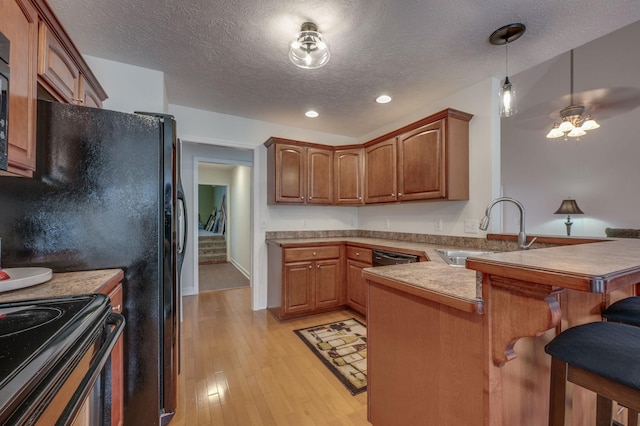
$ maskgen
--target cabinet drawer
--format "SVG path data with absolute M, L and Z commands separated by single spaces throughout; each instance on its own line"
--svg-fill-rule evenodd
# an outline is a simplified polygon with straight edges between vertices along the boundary
M 290 248 L 284 250 L 284 262 L 286 263 L 298 261 L 322 259 L 326 259 L 339 258 L 340 254 L 340 246 L 322 246 L 320 247 Z
M 373 250 L 359 247 L 347 246 L 347 258 L 370 264 L 372 263 L 372 251 Z

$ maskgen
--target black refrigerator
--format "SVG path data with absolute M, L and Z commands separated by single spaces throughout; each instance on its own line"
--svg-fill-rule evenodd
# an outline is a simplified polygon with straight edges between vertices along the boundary
M 34 179 L 0 176 L 0 237 L 2 241 L 2 265 L 6 267 L 45 266 L 59 272 L 114 268 L 122 268 L 125 274 L 123 314 L 127 321 L 124 333 L 124 387 L 125 425 L 152 425 L 167 424 L 175 412 L 179 345 L 180 276 L 186 237 L 186 218 L 183 194 L 179 177 L 179 143 L 173 116 L 145 113 L 130 114 L 38 100 L 37 147 L 37 169 Z

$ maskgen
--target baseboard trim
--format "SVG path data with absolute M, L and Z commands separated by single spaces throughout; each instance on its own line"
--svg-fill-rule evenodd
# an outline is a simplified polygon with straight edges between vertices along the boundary
M 248 280 L 249 278 L 249 280 L 251 284 L 251 280 L 250 273 L 243 268 L 236 262 L 232 259 L 230 259 L 229 262 L 233 264 Z

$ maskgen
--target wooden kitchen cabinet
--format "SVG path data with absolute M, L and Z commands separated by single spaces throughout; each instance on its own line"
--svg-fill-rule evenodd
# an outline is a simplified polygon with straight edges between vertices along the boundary
M 275 266 L 269 268 L 268 283 L 268 308 L 281 320 L 336 309 L 344 305 L 344 274 L 343 261 L 344 245 L 286 248 L 282 249 L 278 246 L 270 245 L 268 254 L 269 258 L 269 264 Z
M 112 379 L 111 386 L 111 426 L 122 426 L 124 421 L 124 403 L 123 399 L 124 393 L 124 348 L 123 337 L 121 334 L 113 349 L 111 355 L 111 375 Z M 122 314 L 123 305 L 123 289 L 122 284 L 118 284 L 108 295 L 110 299 L 113 312 Z
M 446 188 L 445 184 L 446 158 L 444 133 L 444 119 L 401 135 L 397 139 L 398 161 L 398 201 L 406 201 L 433 198 L 444 198 Z
M 49 7 L 45 0 L 3 0 L 0 4 L 0 32 L 10 40 L 10 72 L 8 118 L 8 169 L 0 173 L 29 177 L 33 176 L 36 166 L 36 132 L 37 100 L 40 87 L 46 94 L 42 97 L 55 99 L 62 102 L 73 103 L 96 107 L 100 107 L 107 96 L 71 40 Z
M 10 40 L 10 80 L 8 114 L 8 165 L 7 172 L 17 175 L 28 177 L 33 176 L 36 164 L 36 98 L 37 88 L 36 77 L 38 22 L 37 11 L 28 0 L 5 0 L 0 3 L 0 31 Z
M 468 123 L 472 115 L 448 109 L 402 128 L 366 144 L 365 172 L 366 176 L 365 203 L 382 203 L 436 199 L 457 200 L 467 200 L 469 196 L 469 168 Z
M 367 290 L 366 283 L 362 275 L 362 269 L 372 266 L 372 250 L 365 248 L 351 246 L 347 246 L 346 275 L 346 284 L 347 290 L 346 295 L 347 305 L 355 311 L 366 316 L 367 302 Z
M 397 201 L 397 150 L 395 137 L 390 139 L 383 140 L 365 148 L 365 204 L 374 203 L 393 202 Z
M 68 46 L 64 45 L 44 21 L 40 21 L 39 28 L 38 53 L 38 81 L 51 95 L 59 101 L 66 103 L 99 108 L 103 105 L 100 91 L 83 73 L 68 50 Z
M 364 150 L 361 146 L 356 148 L 336 149 L 333 154 L 334 166 L 334 200 L 335 204 L 356 205 L 364 204 Z
M 283 139 L 271 138 L 265 144 L 267 148 L 267 170 L 268 204 L 333 204 L 333 150 L 328 147 Z

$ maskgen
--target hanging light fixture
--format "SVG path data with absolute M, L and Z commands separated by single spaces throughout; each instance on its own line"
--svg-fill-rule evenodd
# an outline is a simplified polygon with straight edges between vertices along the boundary
M 329 45 L 327 41 L 318 30 L 316 25 L 311 22 L 306 22 L 302 24 L 301 29 L 296 38 L 290 43 L 289 57 L 292 63 L 300 68 L 309 69 L 314 69 L 322 67 L 329 61 L 330 57 Z
M 584 115 L 585 107 L 582 105 L 575 105 L 573 97 L 574 91 L 574 59 L 573 61 L 574 53 L 572 49 L 570 52 L 570 105 L 564 108 L 559 112 L 562 119 L 562 123 L 554 123 L 553 127 L 546 137 L 549 138 L 558 138 L 564 136 L 566 141 L 568 137 L 580 138 L 578 137 L 585 135 L 587 131 L 599 128 L 601 126 L 593 119 L 590 114 Z
M 508 45 L 522 36 L 526 29 L 525 25 L 520 23 L 514 23 L 503 26 L 492 33 L 489 39 L 492 45 L 505 45 L 506 55 L 506 66 L 505 79 L 500 89 L 499 96 L 500 117 L 508 117 L 517 113 L 517 106 L 515 89 L 509 79 L 508 74 Z

